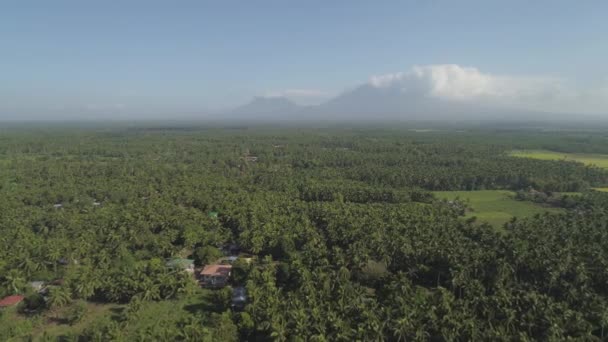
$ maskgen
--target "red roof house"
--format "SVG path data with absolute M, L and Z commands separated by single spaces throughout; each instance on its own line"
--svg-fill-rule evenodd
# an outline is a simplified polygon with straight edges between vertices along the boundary
M 4 298 L 1 300 L 0 301 L 0 308 L 4 307 L 8 307 L 13 306 L 19 303 L 24 300 L 24 296 L 18 295 L 13 295 Z
M 230 276 L 231 272 L 232 265 L 215 264 L 205 266 L 203 270 L 200 272 L 201 280 L 201 285 L 208 287 L 220 287 L 225 286 Z

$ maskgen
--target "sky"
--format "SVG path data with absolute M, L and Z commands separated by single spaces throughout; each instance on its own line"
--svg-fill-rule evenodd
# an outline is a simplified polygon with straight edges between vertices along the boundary
M 55 0 L 51 1 L 1 0 L 0 5 L 0 119 L 26 118 L 41 119 L 64 117 L 166 117 L 186 113 L 207 113 L 237 106 L 256 96 L 285 96 L 299 104 L 318 104 L 359 85 L 423 87 L 430 95 L 458 100 L 484 100 L 548 110 L 566 110 L 608 115 L 608 1 L 389 1 L 264 1 L 215 1 Z

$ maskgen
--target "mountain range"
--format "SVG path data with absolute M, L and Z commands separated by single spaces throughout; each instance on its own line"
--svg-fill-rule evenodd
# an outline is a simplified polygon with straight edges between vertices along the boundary
M 499 120 L 503 121 L 520 120 L 539 120 L 567 118 L 567 115 L 559 115 L 537 111 L 501 107 L 496 105 L 450 100 L 430 96 L 426 93 L 414 90 L 407 91 L 398 87 L 378 87 L 371 84 L 364 84 L 345 92 L 319 105 L 299 105 L 284 97 L 256 97 L 249 103 L 223 113 L 222 118 L 238 120 L 319 121 L 443 121 L 482 120 Z

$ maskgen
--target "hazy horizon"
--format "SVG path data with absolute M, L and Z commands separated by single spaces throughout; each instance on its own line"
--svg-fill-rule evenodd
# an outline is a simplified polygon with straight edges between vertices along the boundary
M 442 1 L 376 2 L 310 2 L 294 4 L 268 0 L 254 3 L 185 1 L 175 4 L 150 1 L 128 1 L 116 3 L 59 0 L 49 3 L 8 2 L 0 5 L 0 76 L 0 121 L 57 120 L 224 120 L 356 120 L 405 121 L 425 118 L 437 120 L 493 120 L 529 118 L 533 120 L 608 120 L 608 71 L 606 67 L 608 22 L 604 19 L 608 4 L 597 0 L 582 3 L 554 1 L 494 3 L 478 1 L 452 2 Z M 270 99 L 263 104 L 246 105 L 255 98 Z M 285 98 L 294 104 L 274 100 Z

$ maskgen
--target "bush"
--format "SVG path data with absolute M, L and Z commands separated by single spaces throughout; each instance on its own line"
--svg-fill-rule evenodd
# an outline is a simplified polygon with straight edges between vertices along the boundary
M 65 317 L 66 321 L 71 325 L 75 324 L 81 321 L 81 320 L 84 316 L 86 314 L 87 308 L 86 303 L 83 301 L 79 300 L 67 310 Z
M 204 246 L 196 249 L 195 256 L 197 263 L 204 265 L 209 264 L 215 261 L 223 256 L 222 252 L 218 248 L 211 246 Z

